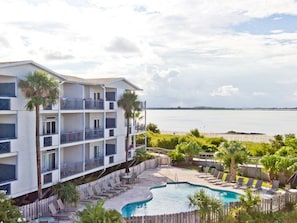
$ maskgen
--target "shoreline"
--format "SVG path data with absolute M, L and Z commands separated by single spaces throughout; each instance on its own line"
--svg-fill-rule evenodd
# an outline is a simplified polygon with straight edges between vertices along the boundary
M 275 138 L 274 137 L 260 133 L 241 133 L 243 132 L 235 133 L 206 133 L 200 132 L 200 134 L 204 136 L 206 138 L 219 137 L 217 138 L 222 137 L 228 140 L 229 141 L 233 140 L 245 142 L 249 142 L 247 141 L 260 143 L 262 142 L 265 143 L 269 143 L 271 139 Z M 161 134 L 184 135 L 190 132 L 186 132 L 166 131 L 161 131 Z

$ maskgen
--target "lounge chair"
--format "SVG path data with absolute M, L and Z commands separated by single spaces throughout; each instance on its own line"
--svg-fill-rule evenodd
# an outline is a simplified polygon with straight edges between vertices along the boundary
M 221 182 L 224 175 L 224 173 L 223 172 L 219 172 L 219 173 L 217 178 L 212 180 L 208 180 L 208 182 L 213 183 Z
M 235 185 L 234 184 L 234 188 L 239 188 L 243 186 L 244 177 L 243 179 L 243 177 L 239 177 Z
M 114 184 L 116 183 L 112 180 L 109 181 L 109 186 L 114 190 L 119 190 L 120 192 L 124 192 L 128 190 L 129 188 L 128 187 L 124 187 L 121 185 Z
M 210 168 L 209 167 L 205 167 L 203 171 L 204 172 L 199 172 L 197 176 L 202 178 L 211 174 L 210 172 L 209 174 L 209 170 Z
M 85 192 L 81 191 L 79 191 L 80 201 L 80 202 L 85 203 L 93 203 L 93 201 L 94 200 L 90 199 L 90 197 L 85 195 Z
M 59 213 L 57 209 L 55 207 L 53 203 L 50 203 L 49 206 L 48 206 L 52 217 L 53 217 L 59 220 L 71 220 L 71 214 L 68 212 Z
M 267 193 L 272 194 L 276 194 L 274 193 L 278 190 L 279 186 L 279 180 L 274 180 L 273 179 L 271 188 L 267 190 Z
M 104 198 L 111 198 L 115 196 L 113 195 L 115 194 L 104 191 L 102 191 L 101 186 L 98 184 L 97 183 L 94 187 L 95 193 L 97 196 L 100 196 Z
M 103 181 L 101 184 L 101 188 L 102 192 L 109 193 L 111 193 L 115 195 L 119 195 L 121 192 L 118 190 L 113 189 L 108 186 L 106 181 Z
M 58 210 L 60 212 L 76 212 L 77 208 L 68 208 L 68 207 L 66 208 L 62 200 L 60 199 L 57 200 Z
M 218 170 L 214 170 L 213 174 L 210 176 L 205 177 L 204 179 L 208 181 L 211 180 L 217 179 L 218 175 L 219 175 L 219 171 Z
M 252 191 L 258 191 L 262 190 L 262 186 L 263 180 L 257 180 L 256 184 L 254 188 L 252 188 Z
M 224 185 L 228 183 L 229 183 L 231 176 L 232 175 L 228 173 L 225 178 L 225 180 L 221 180 L 221 181 L 214 182 L 215 185 Z
M 254 180 L 253 178 L 249 178 L 247 183 L 242 185 L 241 188 L 244 189 L 251 188 L 253 186 Z
M 122 183 L 119 176 L 116 176 L 115 179 L 115 184 L 118 185 L 122 185 L 120 186 L 125 187 L 129 189 L 130 189 L 134 186 L 131 185 Z
M 91 186 L 88 186 L 86 190 L 88 195 L 91 199 L 100 200 L 104 198 L 103 196 L 95 194 Z

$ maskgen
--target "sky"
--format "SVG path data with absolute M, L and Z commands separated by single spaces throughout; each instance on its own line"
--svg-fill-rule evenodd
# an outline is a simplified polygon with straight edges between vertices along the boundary
M 140 100 L 145 100 L 148 107 L 193 107 L 198 106 L 231 107 L 297 107 L 297 0 L 145 0 L 0 0 L 0 61 L 32 60 L 60 74 L 89 78 L 112 77 L 123 77 L 144 90 L 137 92 Z

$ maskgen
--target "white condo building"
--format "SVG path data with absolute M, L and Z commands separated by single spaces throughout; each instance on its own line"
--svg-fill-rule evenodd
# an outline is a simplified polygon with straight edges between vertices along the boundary
M 41 149 L 42 187 L 47 188 L 59 182 L 63 182 L 105 169 L 125 162 L 125 142 L 127 127 L 123 109 L 117 106 L 117 101 L 126 90 L 135 91 L 142 90 L 123 78 L 109 78 L 87 79 L 61 75 L 33 61 L 20 61 L 0 63 L 0 190 L 4 190 L 13 198 L 37 191 L 37 176 L 35 140 L 35 112 L 26 110 L 25 106 L 28 101 L 18 85 L 19 80 L 25 79 L 28 74 L 37 70 L 42 70 L 54 76 L 59 83 L 60 95 L 57 104 L 40 109 L 40 139 Z M 140 119 L 131 120 L 130 127 L 129 148 L 129 156 L 131 160 L 134 156 L 136 149 L 145 148 L 145 144 L 141 145 L 136 145 L 136 134 L 142 134 L 145 138 L 145 102 Z

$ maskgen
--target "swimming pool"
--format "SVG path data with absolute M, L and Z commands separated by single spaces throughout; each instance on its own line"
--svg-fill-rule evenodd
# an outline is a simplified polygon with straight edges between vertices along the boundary
M 169 214 L 174 213 L 185 212 L 190 210 L 189 205 L 188 196 L 193 194 L 198 191 L 202 189 L 208 194 L 216 197 L 221 199 L 223 203 L 227 203 L 235 201 L 238 201 L 239 197 L 238 193 L 222 190 L 217 190 L 208 188 L 204 186 L 191 184 L 186 182 L 182 182 L 180 183 L 169 183 L 163 186 L 154 187 L 150 189 L 152 193 L 152 198 L 148 200 L 129 204 L 125 205 L 122 209 L 122 216 L 124 217 L 139 216 L 152 215 Z

